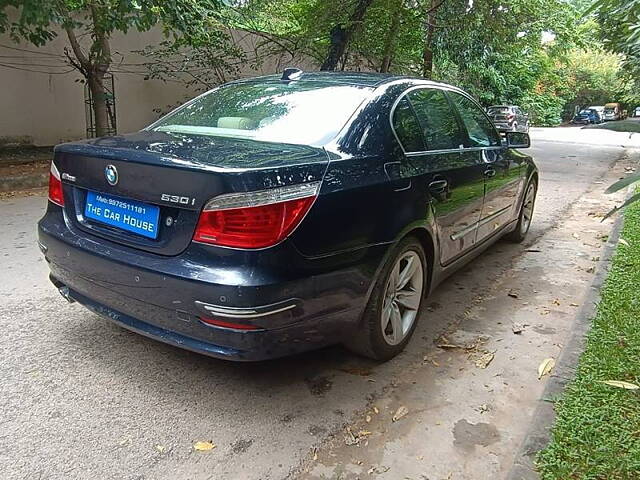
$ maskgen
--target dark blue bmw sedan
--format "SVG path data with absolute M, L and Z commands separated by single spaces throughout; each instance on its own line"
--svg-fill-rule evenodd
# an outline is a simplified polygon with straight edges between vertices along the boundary
M 51 167 L 48 209 L 39 224 L 39 244 L 51 269 L 51 280 L 63 296 L 130 330 L 193 351 L 229 360 L 258 360 L 291 354 L 339 342 L 364 355 L 384 361 L 404 349 L 416 327 L 425 297 L 442 279 L 502 237 L 522 242 L 530 227 L 539 176 L 532 159 L 518 149 L 530 146 L 527 133 L 510 132 L 502 139 L 482 109 L 468 94 L 454 87 L 420 79 L 361 73 L 307 73 L 288 68 L 283 75 L 235 81 L 199 96 L 138 133 L 58 145 Z

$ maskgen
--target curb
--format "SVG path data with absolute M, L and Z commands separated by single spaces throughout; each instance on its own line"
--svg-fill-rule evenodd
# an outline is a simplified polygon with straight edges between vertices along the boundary
M 534 413 L 532 422 L 523 442 L 517 452 L 512 468 L 505 480 L 540 480 L 534 464 L 536 454 L 549 444 L 551 431 L 555 421 L 554 400 L 562 394 L 567 384 L 573 380 L 580 357 L 584 351 L 587 334 L 591 328 L 593 319 L 596 313 L 602 287 L 608 275 L 614 253 L 621 233 L 624 217 L 620 214 L 613 226 L 610 236 L 603 248 L 601 256 L 596 266 L 596 271 L 582 307 L 575 318 L 571 329 L 572 333 L 556 364 L 553 374 L 546 385 Z

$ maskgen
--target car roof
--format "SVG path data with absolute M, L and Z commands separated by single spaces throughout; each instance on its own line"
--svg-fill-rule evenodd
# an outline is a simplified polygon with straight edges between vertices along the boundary
M 318 72 L 304 71 L 300 77 L 291 81 L 302 82 L 312 82 L 341 85 L 349 85 L 369 87 L 374 88 L 386 84 L 402 80 L 419 85 L 429 85 L 449 88 L 460 90 L 458 87 L 417 77 L 393 74 L 372 72 L 350 72 L 346 71 L 338 72 L 328 72 L 322 71 Z M 240 79 L 228 83 L 230 84 L 245 83 L 265 83 L 279 81 L 281 80 L 281 74 L 270 75 Z
M 519 106 L 515 105 L 492 105 L 487 108 L 513 108 L 515 107 L 520 108 Z

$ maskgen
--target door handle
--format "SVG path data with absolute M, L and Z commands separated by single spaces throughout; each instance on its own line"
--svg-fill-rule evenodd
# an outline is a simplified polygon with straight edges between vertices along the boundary
M 448 181 L 446 180 L 435 180 L 437 181 L 433 181 L 428 185 L 429 191 L 433 194 L 440 195 L 446 192 L 446 190 L 448 186 Z
M 483 172 L 483 175 L 486 177 L 494 177 L 496 174 L 496 170 L 492 168 L 489 168 Z

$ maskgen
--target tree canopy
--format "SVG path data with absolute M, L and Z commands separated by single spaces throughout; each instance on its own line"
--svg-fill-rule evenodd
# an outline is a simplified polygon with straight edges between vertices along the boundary
M 99 82 L 111 65 L 108 39 L 114 31 L 145 30 L 161 23 L 167 35 L 166 41 L 146 48 L 142 53 L 150 58 L 149 77 L 182 81 L 202 90 L 235 77 L 242 62 L 257 65 L 276 54 L 289 59 L 292 66 L 304 59 L 325 70 L 369 70 L 421 76 L 457 85 L 469 91 L 483 104 L 519 104 L 531 113 L 536 124 L 552 125 L 572 116 L 576 108 L 613 101 L 626 102 L 628 109 L 640 101 L 637 79 L 640 71 L 640 0 L 586 0 L 225 0 L 129 1 L 121 0 L 0 0 L 0 30 L 10 31 L 15 38 L 41 45 L 52 39 L 60 26 L 69 38 L 69 62 L 83 74 L 98 97 L 101 93 Z M 248 31 L 259 39 L 250 56 L 232 41 L 230 30 Z M 91 43 L 86 49 L 79 45 L 77 32 L 90 34 Z M 7 13 L 12 6 L 19 14 L 10 18 Z

